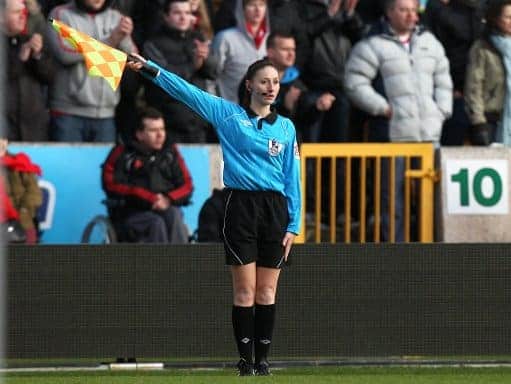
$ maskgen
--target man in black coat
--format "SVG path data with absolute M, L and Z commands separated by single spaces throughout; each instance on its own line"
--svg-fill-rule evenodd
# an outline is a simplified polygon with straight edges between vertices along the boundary
M 429 0 L 427 4 L 424 19 L 425 23 L 443 45 L 450 64 L 450 72 L 454 85 L 453 116 L 444 122 L 441 140 L 441 145 L 463 145 L 469 133 L 470 123 L 465 108 L 463 93 L 469 51 L 473 43 L 482 31 L 482 0 Z
M 55 69 L 54 61 L 46 45 L 44 31 L 27 31 L 28 12 L 23 0 L 7 0 L 5 6 L 0 15 L 2 32 L 7 41 L 6 67 L 6 81 L 5 114 L 7 126 L 5 126 L 7 137 L 10 141 L 48 141 L 49 115 L 46 105 L 45 86 L 52 81 Z
M 164 24 L 154 36 L 145 42 L 143 49 L 145 57 L 152 60 L 188 81 L 203 89 L 207 89 L 207 80 L 213 80 L 216 76 L 217 61 L 210 53 L 209 45 L 200 32 L 191 30 L 192 20 L 191 7 L 189 1 L 183 0 L 166 0 L 164 8 Z M 184 143 L 203 143 L 207 141 L 209 124 L 186 106 L 176 100 L 171 99 L 159 88 L 147 82 L 145 88 L 145 95 L 147 104 L 163 112 L 167 129 L 175 142 Z

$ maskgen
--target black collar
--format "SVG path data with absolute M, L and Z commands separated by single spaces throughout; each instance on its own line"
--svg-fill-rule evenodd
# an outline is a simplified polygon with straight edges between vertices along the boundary
M 277 113 L 275 108 L 271 106 L 270 111 L 270 112 L 267 116 L 259 118 L 262 125 L 262 121 L 264 121 L 271 125 L 273 125 L 277 119 L 278 114 Z M 256 117 L 260 117 L 260 116 L 255 113 L 250 107 L 246 107 L 245 109 L 247 113 L 250 118 Z

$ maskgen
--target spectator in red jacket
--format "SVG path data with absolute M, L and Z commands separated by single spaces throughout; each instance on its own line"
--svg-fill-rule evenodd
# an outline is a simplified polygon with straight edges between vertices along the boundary
M 13 154 L 7 151 L 8 141 L 4 138 L 0 138 L 0 166 L 3 172 L 2 178 L 2 204 L 5 214 L 2 218 L 2 222 L 9 222 L 12 226 L 7 234 L 6 242 L 25 242 L 29 244 L 34 244 L 38 241 L 36 221 L 36 216 L 37 210 L 42 203 L 42 192 L 38 185 L 38 178 L 41 174 L 41 170 L 39 166 L 33 163 L 29 157 L 23 153 Z
M 188 204 L 193 190 L 192 180 L 187 167 L 176 145 L 170 143 L 167 139 L 164 120 L 160 112 L 152 108 L 147 108 L 141 112 L 133 141 L 127 145 L 121 144 L 114 147 L 104 163 L 102 177 L 103 187 L 109 198 L 110 216 L 121 241 L 157 243 L 188 243 L 188 230 L 184 223 L 182 213 L 179 207 Z

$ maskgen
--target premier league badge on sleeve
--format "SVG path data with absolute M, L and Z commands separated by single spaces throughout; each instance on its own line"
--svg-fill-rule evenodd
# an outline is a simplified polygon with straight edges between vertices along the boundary
M 283 144 L 278 142 L 276 139 L 270 139 L 268 143 L 268 152 L 270 155 L 271 156 L 278 156 L 281 152 L 283 148 Z
M 295 140 L 294 147 L 294 155 L 295 159 L 299 160 L 300 158 L 299 148 L 297 143 Z

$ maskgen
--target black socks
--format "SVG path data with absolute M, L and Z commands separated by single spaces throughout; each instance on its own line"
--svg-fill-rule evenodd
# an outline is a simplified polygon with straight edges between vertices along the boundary
M 240 357 L 249 363 L 253 362 L 252 348 L 255 352 L 255 364 L 259 363 L 267 360 L 267 356 L 270 348 L 275 320 L 275 304 L 267 305 L 255 304 L 255 312 L 253 307 L 247 307 L 233 306 L 232 311 L 232 322 L 236 341 Z
M 232 322 L 236 341 L 240 357 L 248 363 L 252 364 L 253 361 L 252 354 L 254 335 L 254 307 L 242 307 L 234 305 L 232 309 Z
M 266 361 L 269 349 L 270 349 L 275 319 L 275 304 L 267 305 L 255 304 L 255 326 L 254 333 L 255 365 L 262 361 Z

